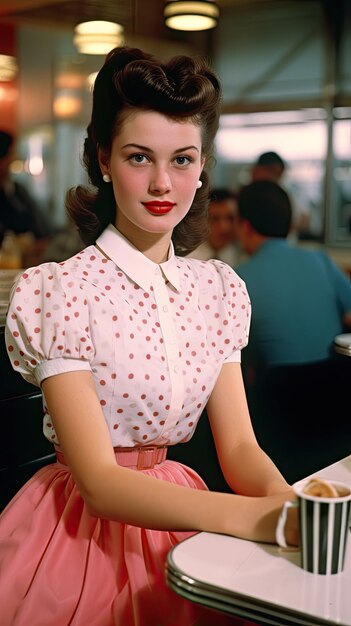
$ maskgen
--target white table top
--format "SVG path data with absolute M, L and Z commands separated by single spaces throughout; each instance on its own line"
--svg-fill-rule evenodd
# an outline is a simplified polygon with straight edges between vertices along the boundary
M 167 565 L 167 582 L 180 595 L 226 612 L 246 617 L 263 624 L 282 624 L 311 626 L 315 624 L 323 624 L 351 626 L 351 543 L 349 539 L 344 572 L 329 576 L 317 575 L 306 572 L 300 566 L 300 551 L 284 551 L 277 546 L 252 542 L 213 533 L 199 533 L 174 547 L 169 553 Z M 314 474 L 323 477 L 342 481 L 351 484 L 351 456 L 350 456 Z

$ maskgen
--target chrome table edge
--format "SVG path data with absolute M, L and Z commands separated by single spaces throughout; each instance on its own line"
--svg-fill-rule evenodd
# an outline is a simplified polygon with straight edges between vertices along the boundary
M 178 546 L 174 546 L 168 553 L 165 568 L 166 581 L 169 587 L 180 596 L 188 600 L 231 615 L 251 620 L 263 625 L 269 624 L 277 626 L 343 626 L 341 622 L 333 622 L 287 608 L 282 609 L 277 605 L 253 598 L 252 601 L 249 597 L 190 577 L 179 569 L 174 562 L 173 552 Z

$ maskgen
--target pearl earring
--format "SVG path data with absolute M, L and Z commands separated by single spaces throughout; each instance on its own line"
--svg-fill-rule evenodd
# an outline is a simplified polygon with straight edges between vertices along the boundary
M 110 183 L 111 182 L 111 178 L 109 174 L 104 174 L 102 178 L 104 179 L 102 180 L 106 183 Z
M 200 189 L 201 188 L 203 183 L 202 182 L 200 179 L 197 183 L 197 189 Z

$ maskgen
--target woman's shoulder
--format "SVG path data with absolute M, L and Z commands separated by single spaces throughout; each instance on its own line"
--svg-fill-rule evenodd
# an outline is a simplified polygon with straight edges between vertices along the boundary
M 228 360 L 238 361 L 237 351 L 247 344 L 251 312 L 251 304 L 244 282 L 229 265 L 219 260 L 214 259 L 206 261 L 194 259 L 187 257 L 179 264 L 184 277 L 184 284 L 188 280 L 197 285 L 198 293 L 197 305 L 206 322 L 209 344 L 216 357 L 224 361 Z
M 197 259 L 190 257 L 178 257 L 180 270 L 186 272 L 191 271 L 198 281 L 206 281 L 208 285 L 219 285 L 223 287 L 230 286 L 233 288 L 243 286 L 245 289 L 245 284 L 243 280 L 234 270 L 234 269 L 224 262 L 216 259 L 204 260 Z
M 59 262 L 53 261 L 48 261 L 26 269 L 17 279 L 17 285 L 30 285 L 33 283 L 47 283 L 52 286 L 65 283 L 68 281 L 74 281 L 81 276 L 80 270 L 83 266 L 84 261 L 95 248 L 91 246 L 85 249 L 64 261 Z

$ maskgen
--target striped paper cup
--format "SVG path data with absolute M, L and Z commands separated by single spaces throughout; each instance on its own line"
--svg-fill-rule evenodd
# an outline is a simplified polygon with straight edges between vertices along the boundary
M 346 547 L 349 531 L 351 500 L 351 486 L 341 482 L 322 478 L 333 485 L 338 493 L 338 497 L 320 497 L 304 493 L 304 489 L 309 481 L 307 478 L 292 485 L 298 501 L 285 503 L 277 528 L 277 543 L 286 548 L 284 529 L 288 507 L 299 506 L 301 556 L 301 565 L 303 569 L 312 573 L 325 575 L 338 573 L 343 570 L 345 557 Z

